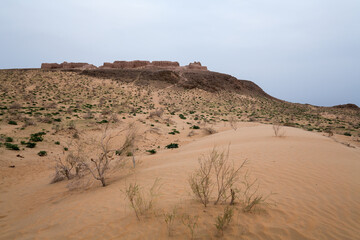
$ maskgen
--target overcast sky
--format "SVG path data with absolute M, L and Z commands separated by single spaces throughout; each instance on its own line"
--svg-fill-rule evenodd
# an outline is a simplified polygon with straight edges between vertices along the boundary
M 42 62 L 82 61 L 92 63 L 99 66 L 105 61 L 110 62 L 117 60 L 168 60 L 179 61 L 182 66 L 193 61 L 200 61 L 211 70 L 230 74 L 240 79 L 252 80 L 272 96 L 288 101 L 327 106 L 348 103 L 360 104 L 360 0 L 197 0 L 171 1 L 167 0 L 1 0 L 0 15 L 0 69 L 9 68 L 25 68 L 40 67 Z

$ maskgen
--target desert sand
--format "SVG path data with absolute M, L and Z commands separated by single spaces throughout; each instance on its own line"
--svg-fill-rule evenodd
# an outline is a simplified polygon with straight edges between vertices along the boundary
M 271 97 L 251 81 L 240 81 L 228 75 L 204 71 L 177 72 L 173 70 L 135 70 L 51 71 L 35 69 L 31 70 L 0 70 L 1 90 L 0 123 L 0 239 L 291 239 L 360 239 L 360 125 L 358 108 L 331 108 L 289 103 Z M 219 152 L 229 150 L 229 162 L 237 167 L 246 162 L 233 186 L 236 193 L 235 204 L 230 206 L 233 214 L 230 223 L 220 232 L 215 225 L 229 205 L 229 199 L 215 205 L 216 189 L 214 184 L 207 208 L 195 198 L 188 179 L 199 167 L 199 158 L 208 156 L 214 148 Z M 71 172 L 71 178 L 53 183 L 59 158 L 64 161 L 72 154 L 79 157 L 78 166 L 94 166 L 91 160 L 100 158 L 99 142 L 104 133 L 109 137 L 114 136 L 108 144 L 109 148 L 124 149 L 117 155 L 108 153 L 112 161 L 106 170 L 105 187 L 90 174 L 89 169 Z M 138 184 L 143 201 L 153 206 L 136 217 L 125 190 Z M 246 210 L 246 199 L 242 196 L 246 189 L 244 182 L 253 183 L 250 193 L 261 198 L 251 209 Z M 133 130 L 135 135 L 129 148 L 122 148 Z M 42 140 L 31 140 L 34 133 L 42 133 Z M 156 195 L 147 195 L 156 182 Z M 280 135 L 275 137 L 274 126 L 280 127 Z M 178 144 L 178 148 L 166 149 L 170 143 Z M 173 217 L 170 225 L 166 222 L 169 216 Z M 45 156 L 38 155 L 45 150 Z
M 237 163 L 247 159 L 251 176 L 258 179 L 260 183 L 260 191 L 265 194 L 273 193 L 269 199 L 269 203 L 253 213 L 244 213 L 235 210 L 234 219 L 224 234 L 223 239 L 358 239 L 360 235 L 360 152 L 358 148 L 349 148 L 321 135 L 294 128 L 285 128 L 286 135 L 282 137 L 274 137 L 271 125 L 241 126 L 237 131 L 231 129 L 200 138 L 177 149 L 160 151 L 159 154 L 140 157 L 143 163 L 132 176 L 119 178 L 113 176 L 109 185 L 103 188 L 98 185 L 83 191 L 68 191 L 64 182 L 50 185 L 49 180 L 52 170 L 28 171 L 24 168 L 9 180 L 3 176 L 1 182 L 0 207 L 1 239 L 167 239 L 168 235 L 161 211 L 169 211 L 176 205 L 180 211 L 199 216 L 199 222 L 195 234 L 195 239 L 217 239 L 214 219 L 223 208 L 211 205 L 206 209 L 192 198 L 187 181 L 188 176 L 198 165 L 197 159 L 202 154 L 207 154 L 213 147 L 224 148 L 230 144 L 230 158 Z M 156 203 L 156 213 L 147 216 L 141 221 L 137 220 L 122 192 L 126 182 L 136 181 L 145 188 L 150 187 L 156 178 L 160 178 L 162 185 Z M 180 222 L 175 224 L 173 239 L 186 239 L 191 237 L 185 227 Z

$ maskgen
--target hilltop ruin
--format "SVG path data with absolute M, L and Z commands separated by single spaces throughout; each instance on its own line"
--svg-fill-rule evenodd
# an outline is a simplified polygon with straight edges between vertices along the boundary
M 84 63 L 64 62 L 60 64 L 56 63 L 42 63 L 41 69 L 65 69 L 63 70 L 72 69 L 79 69 L 83 70 L 92 69 L 139 69 L 143 68 L 148 69 L 155 69 L 159 68 L 176 70 L 177 69 L 184 69 L 199 70 L 206 71 L 208 70 L 206 66 L 202 66 L 200 62 L 189 63 L 189 65 L 184 66 L 180 66 L 179 62 L 167 61 L 144 61 L 137 60 L 133 61 L 114 61 L 113 63 L 105 62 L 102 66 L 98 67 L 92 64 Z

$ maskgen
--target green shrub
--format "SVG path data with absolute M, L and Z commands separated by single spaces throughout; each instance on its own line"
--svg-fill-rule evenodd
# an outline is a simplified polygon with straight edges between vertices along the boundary
M 180 119 L 181 119 L 185 120 L 186 118 L 183 114 L 179 114 Z
M 200 127 L 196 125 L 195 125 L 189 128 L 193 129 L 200 129 Z
M 60 142 L 58 141 L 55 142 L 56 145 L 60 145 Z
M 165 147 L 169 149 L 175 148 L 178 148 L 178 144 L 174 143 L 172 143 L 168 145 Z
M 43 141 L 43 137 L 42 136 L 47 134 L 44 132 L 39 132 L 37 133 L 31 134 L 30 137 L 30 141 L 35 142 L 39 142 Z
M 13 142 L 13 138 L 9 137 L 6 137 L 5 141 L 8 142 Z
M 152 156 L 152 154 L 156 154 L 156 150 L 154 149 L 150 149 L 152 150 L 146 150 L 146 152 L 149 152 Z
M 41 151 L 37 153 L 39 154 L 38 155 L 42 157 L 42 156 L 46 156 L 47 154 L 47 152 L 45 151 Z
M 36 144 L 36 143 L 31 142 L 27 142 L 26 145 L 27 148 L 35 148 Z
M 345 132 L 344 135 L 347 136 L 352 136 L 352 134 L 348 132 Z
M 8 124 L 13 125 L 17 125 L 17 122 L 12 120 L 11 119 L 8 123 Z
M 13 144 L 7 142 L 3 145 L 5 145 L 7 149 L 14 150 L 20 150 L 18 146 L 19 145 Z
M 99 122 L 96 122 L 100 124 L 107 123 L 109 122 L 107 120 L 103 120 Z

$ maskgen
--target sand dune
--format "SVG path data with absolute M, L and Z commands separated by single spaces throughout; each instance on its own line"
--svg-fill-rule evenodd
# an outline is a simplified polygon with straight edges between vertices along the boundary
M 238 164 L 246 159 L 249 161 L 248 168 L 253 178 L 258 178 L 260 185 L 259 192 L 266 194 L 272 193 L 269 204 L 261 207 L 259 211 L 252 213 L 235 212 L 234 220 L 223 236 L 224 239 L 360 239 L 360 152 L 358 148 L 349 148 L 321 135 L 293 128 L 285 128 L 285 137 L 274 137 L 271 125 L 260 125 L 225 131 L 204 137 L 174 150 L 164 150 L 155 155 L 141 156 L 142 164 L 135 173 L 125 177 L 116 174 L 110 177 L 110 185 L 104 188 L 97 185 L 82 191 L 67 191 L 65 182 L 49 185 L 50 170 L 26 173 L 20 178 L 13 178 L 15 182 L 1 185 L 0 203 L 0 239 L 168 239 L 166 227 L 161 212 L 169 211 L 176 205 L 180 212 L 186 212 L 192 215 L 199 215 L 199 223 L 195 235 L 195 239 L 216 239 L 215 218 L 223 208 L 211 205 L 206 209 L 192 198 L 187 181 L 188 176 L 198 165 L 197 159 L 202 154 L 207 154 L 214 146 L 225 149 L 230 143 L 230 158 Z M 156 213 L 138 221 L 121 191 L 127 183 L 135 181 L 145 188 L 149 188 L 156 178 L 160 178 L 162 185 L 156 207 Z M 176 222 L 172 239 L 189 239 L 190 235 L 180 222 Z

